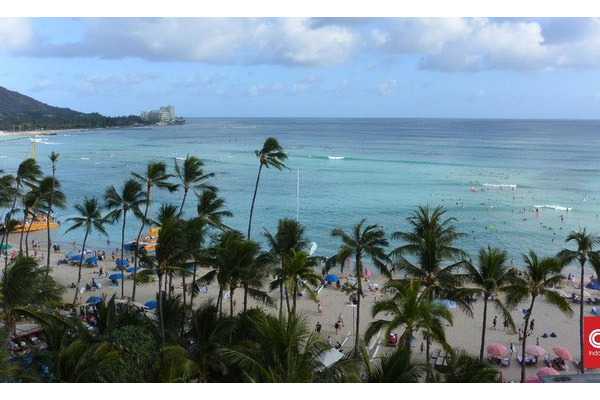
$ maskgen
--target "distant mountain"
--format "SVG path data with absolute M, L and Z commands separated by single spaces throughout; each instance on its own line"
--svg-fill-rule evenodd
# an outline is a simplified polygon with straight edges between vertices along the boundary
M 97 113 L 83 113 L 66 108 L 54 107 L 14 91 L 0 87 L 0 130 L 10 131 L 52 129 L 68 129 L 109 127 L 143 125 L 141 118 L 137 116 L 111 117 L 103 116 Z

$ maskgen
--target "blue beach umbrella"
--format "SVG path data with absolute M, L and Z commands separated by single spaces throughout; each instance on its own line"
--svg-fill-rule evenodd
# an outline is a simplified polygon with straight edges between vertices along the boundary
M 114 273 L 116 274 L 111 274 L 109 277 L 110 280 L 118 280 L 123 278 L 123 274 L 119 273 Z
M 150 309 L 154 309 L 158 307 L 158 305 L 157 301 L 153 300 L 152 300 L 150 301 L 149 301 L 144 304 L 145 306 L 146 307 Z
M 87 304 L 99 302 L 102 300 L 101 297 L 97 296 L 90 296 L 92 297 L 88 298 L 86 302 Z
M 126 260 L 117 259 L 116 262 L 116 264 L 118 267 L 127 266 L 129 265 L 129 261 L 125 259 Z
M 71 260 L 76 261 L 81 261 L 82 259 L 81 255 L 79 254 L 77 255 L 76 255 L 72 257 L 71 256 Z
M 135 271 L 138 271 L 142 268 L 138 267 L 131 267 L 124 270 L 128 273 L 131 273 Z
M 339 277 L 336 275 L 330 274 L 332 275 L 328 275 L 324 278 L 326 282 L 330 283 L 337 282 L 339 281 Z
M 98 262 L 98 258 L 96 257 L 90 257 L 85 260 L 87 264 L 97 264 Z
M 79 252 L 69 252 L 64 255 L 64 258 L 70 259 L 76 256 L 81 256 L 81 253 Z

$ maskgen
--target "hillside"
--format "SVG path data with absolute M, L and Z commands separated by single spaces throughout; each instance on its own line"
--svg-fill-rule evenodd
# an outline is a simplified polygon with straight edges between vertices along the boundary
M 143 124 L 139 116 L 109 117 L 103 116 L 97 113 L 82 113 L 66 108 L 54 107 L 14 91 L 0 87 L 0 130 L 9 131 L 51 129 L 67 129 L 129 126 Z

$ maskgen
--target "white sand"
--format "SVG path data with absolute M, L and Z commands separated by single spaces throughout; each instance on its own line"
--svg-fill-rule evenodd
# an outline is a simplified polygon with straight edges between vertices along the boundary
M 538 337 L 540 345 L 553 357 L 552 347 L 559 345 L 569 349 L 575 360 L 579 360 L 578 315 L 579 305 L 573 304 L 574 317 L 568 317 L 542 299 L 538 299 L 534 305 L 535 333 L 528 338 L 528 344 L 535 345 Z M 348 305 L 348 296 L 334 287 L 323 288 L 318 297 L 321 301 L 323 314 L 318 313 L 316 303 L 306 297 L 299 297 L 298 302 L 299 313 L 307 317 L 309 325 L 313 328 L 319 321 L 322 326 L 322 334 L 332 336 L 334 342 L 343 342 L 347 334 L 352 332 L 354 307 Z M 473 319 L 457 309 L 452 309 L 453 319 L 453 326 L 448 326 L 446 332 L 449 344 L 454 348 L 461 348 L 476 356 L 479 354 L 483 308 L 483 299 L 473 303 Z M 501 343 L 508 348 L 511 342 L 515 344 L 518 354 L 520 350 L 517 333 L 505 332 L 502 325 L 502 318 L 489 303 L 486 339 L 486 345 L 493 343 Z M 67 286 L 77 281 L 77 267 L 66 265 L 56 266 L 56 260 L 63 254 L 73 250 L 72 245 L 63 245 L 60 254 L 52 254 L 53 277 L 61 284 Z M 115 293 L 120 297 L 121 288 L 111 288 L 108 279 L 98 279 L 98 268 L 82 267 L 82 285 L 90 283 L 93 277 L 104 286 L 99 290 L 80 295 L 83 302 L 91 296 L 105 294 L 109 297 Z M 371 308 L 375 298 L 382 299 L 381 293 L 370 291 L 362 301 L 360 330 L 362 334 L 372 320 Z M 158 283 L 138 286 L 135 302 L 142 303 L 155 299 Z M 520 368 L 513 354 L 510 367 L 501 369 L 505 379 L 519 381 L 520 377 Z M 214 284 L 209 287 L 208 292 L 197 295 L 194 302 L 195 306 L 215 298 L 218 293 L 218 287 Z M 40 242 L 43 251 L 38 251 L 38 257 L 45 253 L 45 231 L 30 233 L 30 242 L 34 238 Z M 110 256 L 111 250 L 104 248 L 109 260 L 100 263 L 108 274 L 115 273 L 114 264 Z M 523 304 L 511 312 L 517 328 L 523 321 L 522 309 L 529 305 Z M 420 361 L 425 361 L 424 354 L 419 353 L 422 335 L 418 334 L 414 344 L 414 358 Z M 237 312 L 243 308 L 243 289 L 236 289 L 234 296 Z M 335 333 L 334 325 L 340 312 L 343 315 L 345 326 L 337 336 Z M 538 366 L 527 367 L 527 376 L 535 376 L 537 370 L 544 367 L 544 361 L 541 357 Z M 75 289 L 68 288 L 63 297 L 66 303 L 72 302 Z M 131 296 L 132 280 L 125 278 L 125 296 Z M 173 282 L 176 294 L 182 294 L 181 279 L 177 278 Z M 351 349 L 355 340 L 351 334 L 344 345 L 344 349 Z M 386 280 L 380 276 L 374 276 L 373 281 L 381 286 Z M 386 346 L 382 343 L 378 356 L 393 349 Z M 270 294 L 278 306 L 279 293 L 277 289 Z M 557 334 L 556 338 L 540 338 L 544 332 Z M 497 330 L 491 329 L 494 315 L 498 315 Z M 584 304 L 585 316 L 591 316 L 590 305 Z M 18 246 L 18 235 L 12 235 L 10 242 Z M 229 304 L 227 299 L 222 307 L 225 313 L 229 313 Z M 250 307 L 265 307 L 252 300 L 250 300 Z M 576 373 L 573 364 L 569 362 L 569 373 Z M 575 292 L 566 284 L 563 290 L 567 293 Z M 598 291 L 588 290 L 592 296 L 600 297 Z M 270 312 L 277 314 L 277 308 L 269 308 Z M 433 343 L 432 351 L 441 347 Z M 199 269 L 198 276 L 208 271 Z M 119 244 L 111 243 L 112 250 Z

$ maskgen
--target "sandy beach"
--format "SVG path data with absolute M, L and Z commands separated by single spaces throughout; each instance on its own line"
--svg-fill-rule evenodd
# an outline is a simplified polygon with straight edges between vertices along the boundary
M 322 314 L 319 314 L 316 303 L 307 297 L 299 297 L 298 302 L 299 312 L 307 318 L 310 326 L 314 326 L 320 321 L 323 335 L 332 337 L 334 343 L 339 341 L 345 350 L 351 349 L 354 343 L 353 330 L 353 320 L 356 310 L 348 304 L 348 296 L 333 285 L 322 289 L 318 296 L 322 305 Z M 536 301 L 532 318 L 535 318 L 535 331 L 528 339 L 528 345 L 535 345 L 538 339 L 541 345 L 553 359 L 552 348 L 559 345 L 568 349 L 576 360 L 579 354 L 578 321 L 578 304 L 573 304 L 573 317 L 566 316 L 542 299 Z M 447 341 L 454 349 L 464 349 L 472 355 L 479 355 L 483 309 L 483 298 L 473 303 L 473 318 L 456 308 L 451 309 L 453 317 L 453 325 L 446 328 Z M 492 343 L 500 343 L 508 348 L 512 342 L 518 350 L 512 355 L 510 366 L 501 368 L 504 377 L 507 382 L 520 380 L 520 368 L 515 356 L 520 352 L 518 333 L 503 329 L 502 318 L 490 304 L 488 308 L 488 317 L 486 339 L 486 346 Z M 94 279 L 102 285 L 100 289 L 80 294 L 80 301 L 84 302 L 91 296 L 111 296 L 115 294 L 120 298 L 121 286 L 113 287 L 107 278 L 98 278 L 99 266 L 108 274 L 118 272 L 110 254 L 118 244 L 111 242 L 111 248 L 98 248 L 93 250 L 106 251 L 107 260 L 99 262 L 98 267 L 91 268 L 83 266 L 82 271 L 82 287 Z M 70 251 L 81 250 L 79 242 L 74 249 L 72 244 L 61 244 L 61 253 L 51 253 L 52 276 L 61 284 L 67 288 L 63 296 L 65 303 L 72 303 L 75 291 L 70 286 L 77 281 L 77 266 L 62 264 L 57 266 L 57 260 Z M 379 291 L 368 292 L 361 304 L 361 324 L 360 329 L 362 334 L 373 320 L 371 309 L 374 301 L 383 299 L 383 295 Z M 155 299 L 158 285 L 157 281 L 150 284 L 138 285 L 135 302 L 142 303 Z M 198 294 L 194 301 L 195 308 L 202 303 L 217 298 L 218 287 L 214 284 L 209 286 L 207 292 Z M 45 231 L 30 233 L 30 240 L 35 239 L 41 244 L 37 256 L 42 258 L 41 264 L 45 263 Z M 415 360 L 425 362 L 425 355 L 419 350 L 423 339 L 419 332 L 413 344 L 413 352 Z M 371 349 L 379 356 L 394 349 L 385 345 L 385 341 L 382 336 L 379 345 L 373 340 Z M 522 309 L 527 307 L 525 303 L 511 311 L 517 329 L 523 321 Z M 243 304 L 243 290 L 239 289 L 234 292 L 235 312 L 239 312 Z M 537 371 L 546 366 L 541 356 L 538 365 L 527 367 L 527 376 L 535 376 Z M 340 312 L 343 316 L 345 325 L 337 336 L 334 325 Z M 125 297 L 131 296 L 133 280 L 125 278 Z M 374 275 L 371 282 L 381 288 L 385 282 L 385 277 Z M 181 278 L 173 280 L 176 294 L 182 294 Z M 576 291 L 565 282 L 563 289 L 568 295 Z M 18 246 L 19 237 L 12 234 L 9 242 Z M 584 304 L 585 316 L 591 316 L 591 305 Z M 275 290 L 270 294 L 279 305 L 279 292 Z M 265 307 L 265 306 L 250 299 L 250 307 Z M 492 319 L 498 314 L 498 321 L 496 329 L 492 329 Z M 557 337 L 542 338 L 543 333 L 551 334 L 553 331 Z M 223 308 L 225 313 L 229 313 L 229 303 L 227 299 Z M 588 290 L 592 296 L 600 297 L 598 291 Z M 569 362 L 569 373 L 574 373 L 574 364 Z M 432 343 L 432 353 L 441 347 Z M 198 269 L 199 277 L 209 270 Z M 270 313 L 278 313 L 277 308 L 269 308 Z M 347 279 L 347 275 L 341 275 L 342 283 Z M 386 318 L 381 315 L 377 318 Z

